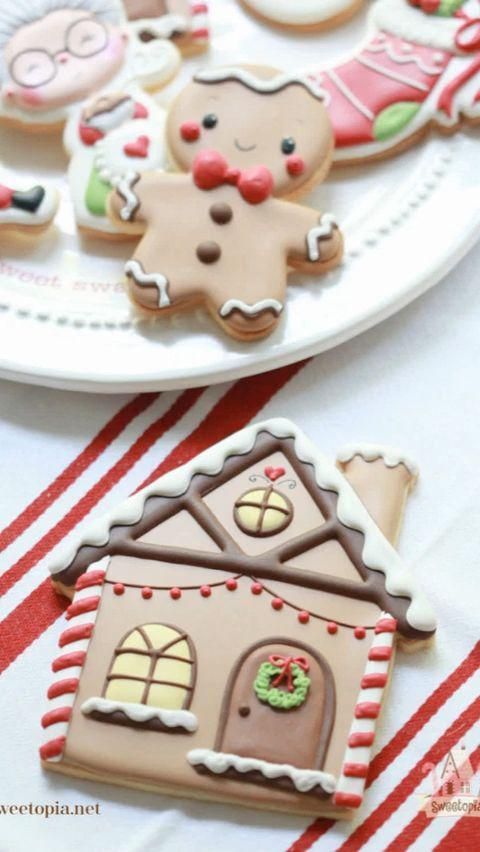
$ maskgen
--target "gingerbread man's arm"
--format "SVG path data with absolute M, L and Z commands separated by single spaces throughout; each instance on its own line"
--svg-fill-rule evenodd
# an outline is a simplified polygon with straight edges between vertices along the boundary
M 148 217 L 144 202 L 150 194 L 151 187 L 157 183 L 162 178 L 155 172 L 148 172 L 141 175 L 133 171 L 128 171 L 117 182 L 115 188 L 109 195 L 107 206 L 108 216 L 117 229 L 125 233 L 134 233 L 141 234 L 146 230 Z
M 289 204 L 291 220 L 291 237 L 288 247 L 288 262 L 290 266 L 304 272 L 325 272 L 339 264 L 343 254 L 343 238 L 333 215 L 329 213 L 322 214 L 315 210 L 296 204 Z

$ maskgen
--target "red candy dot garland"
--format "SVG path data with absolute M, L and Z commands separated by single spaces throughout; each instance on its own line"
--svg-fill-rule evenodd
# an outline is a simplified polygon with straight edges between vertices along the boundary
M 187 142 L 193 142 L 198 140 L 201 132 L 199 124 L 193 121 L 186 121 L 180 125 L 180 134 L 182 139 Z
M 234 591 L 237 589 L 238 585 L 237 580 L 233 578 L 229 578 L 226 582 L 226 588 L 230 591 Z
M 310 614 L 306 611 L 300 611 L 297 616 L 298 621 L 302 624 L 307 624 L 310 620 Z
M 338 625 L 334 622 L 331 621 L 327 623 L 327 632 L 331 635 L 335 635 L 338 631 Z
M 365 638 L 366 634 L 366 631 L 364 627 L 358 626 L 354 629 L 354 634 L 355 638 L 360 640 Z
M 271 604 L 272 608 L 278 611 L 282 609 L 284 604 L 283 600 L 280 598 L 276 597 L 272 599 Z
M 181 590 L 177 587 L 175 587 L 170 590 L 170 596 L 173 600 L 177 600 L 181 598 L 182 594 Z
M 144 587 L 142 590 L 141 595 L 142 593 L 142 598 L 146 600 L 150 599 L 153 595 L 153 590 L 149 587 Z
M 255 595 L 259 595 L 263 592 L 263 588 L 262 584 L 258 582 L 254 582 L 251 586 L 251 593 Z
M 205 598 L 210 597 L 212 591 L 210 586 L 206 585 L 204 585 L 200 588 L 200 592 L 201 596 Z
M 115 583 L 113 587 L 113 591 L 115 595 L 119 596 L 123 595 L 125 591 L 125 587 L 124 584 L 120 583 Z

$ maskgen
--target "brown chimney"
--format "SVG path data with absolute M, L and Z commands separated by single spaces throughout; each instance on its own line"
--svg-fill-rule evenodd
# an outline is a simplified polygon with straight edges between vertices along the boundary
M 337 465 L 344 474 L 385 536 L 392 544 L 396 543 L 402 522 L 406 500 L 418 477 L 418 468 L 411 460 L 398 450 L 370 444 L 352 444 L 341 450 L 337 457 Z

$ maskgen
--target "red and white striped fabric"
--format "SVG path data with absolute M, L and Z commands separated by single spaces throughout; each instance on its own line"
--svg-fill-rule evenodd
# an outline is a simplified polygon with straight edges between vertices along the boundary
M 430 792 L 429 766 L 440 763 L 451 748 L 463 745 L 475 768 L 479 765 L 480 647 L 478 640 L 478 556 L 480 540 L 480 488 L 476 471 L 479 445 L 480 395 L 477 386 L 479 292 L 476 273 L 480 257 L 478 248 L 444 284 L 397 316 L 361 338 L 309 362 L 230 384 L 204 389 L 129 397 L 99 397 L 0 384 L 0 450 L 2 477 L 0 507 L 0 691 L 2 707 L 0 793 L 0 850 L 20 852 L 32 846 L 40 852 L 101 852 L 144 852 L 223 849 L 304 852 L 308 850 L 472 850 L 478 847 L 477 820 L 459 815 L 431 820 L 419 808 L 421 793 Z M 97 564 L 78 594 L 91 602 L 64 617 L 68 604 L 53 593 L 47 574 L 48 560 L 79 528 L 151 479 L 196 455 L 199 451 L 257 417 L 289 415 L 333 458 L 339 446 L 354 440 L 371 440 L 405 447 L 420 462 L 421 480 L 408 505 L 401 549 L 436 608 L 440 628 L 434 649 L 410 655 L 399 652 L 371 756 L 353 747 L 344 767 L 345 779 L 366 784 L 363 799 L 352 823 L 337 823 L 172 799 L 43 773 L 38 762 L 38 745 L 52 742 L 60 749 L 95 607 L 102 567 Z M 100 804 L 100 815 L 77 817 L 5 814 L 3 806 L 58 804 Z M 361 686 L 360 705 L 379 703 L 385 659 L 371 661 Z M 374 644 L 386 648 L 392 633 L 383 626 Z M 477 774 L 472 785 L 476 793 L 480 782 Z

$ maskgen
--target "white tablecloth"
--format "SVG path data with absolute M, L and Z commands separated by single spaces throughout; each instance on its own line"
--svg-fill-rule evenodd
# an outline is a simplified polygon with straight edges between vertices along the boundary
M 449 834 L 441 849 L 478 849 L 478 820 L 451 817 L 422 822 L 418 817 L 418 791 L 430 791 L 421 766 L 443 755 L 450 745 L 464 743 L 467 755 L 478 747 L 478 732 L 479 654 L 471 654 L 479 633 L 480 459 L 480 334 L 479 245 L 442 284 L 390 320 L 353 341 L 309 362 L 294 374 L 292 370 L 194 393 L 150 395 L 142 398 L 81 395 L 5 383 L 0 384 L 0 516 L 4 597 L 0 598 L 0 699 L 1 705 L 0 852 L 86 852 L 209 852 L 216 848 L 232 852 L 286 850 L 356 849 L 382 850 L 395 841 L 395 849 L 431 850 Z M 377 775 L 352 826 L 318 824 L 299 840 L 311 820 L 151 795 L 44 773 L 38 761 L 39 725 L 62 619 L 45 582 L 49 557 L 79 526 L 132 492 L 166 458 L 165 468 L 190 456 L 196 449 L 256 417 L 290 416 L 330 455 L 352 439 L 399 445 L 419 462 L 422 477 L 409 503 L 400 548 L 438 612 L 439 628 L 435 648 L 414 656 L 399 655 L 375 750 L 380 756 L 373 764 Z M 65 804 L 100 803 L 100 815 L 66 816 L 4 815 L 4 805 L 56 803 Z

